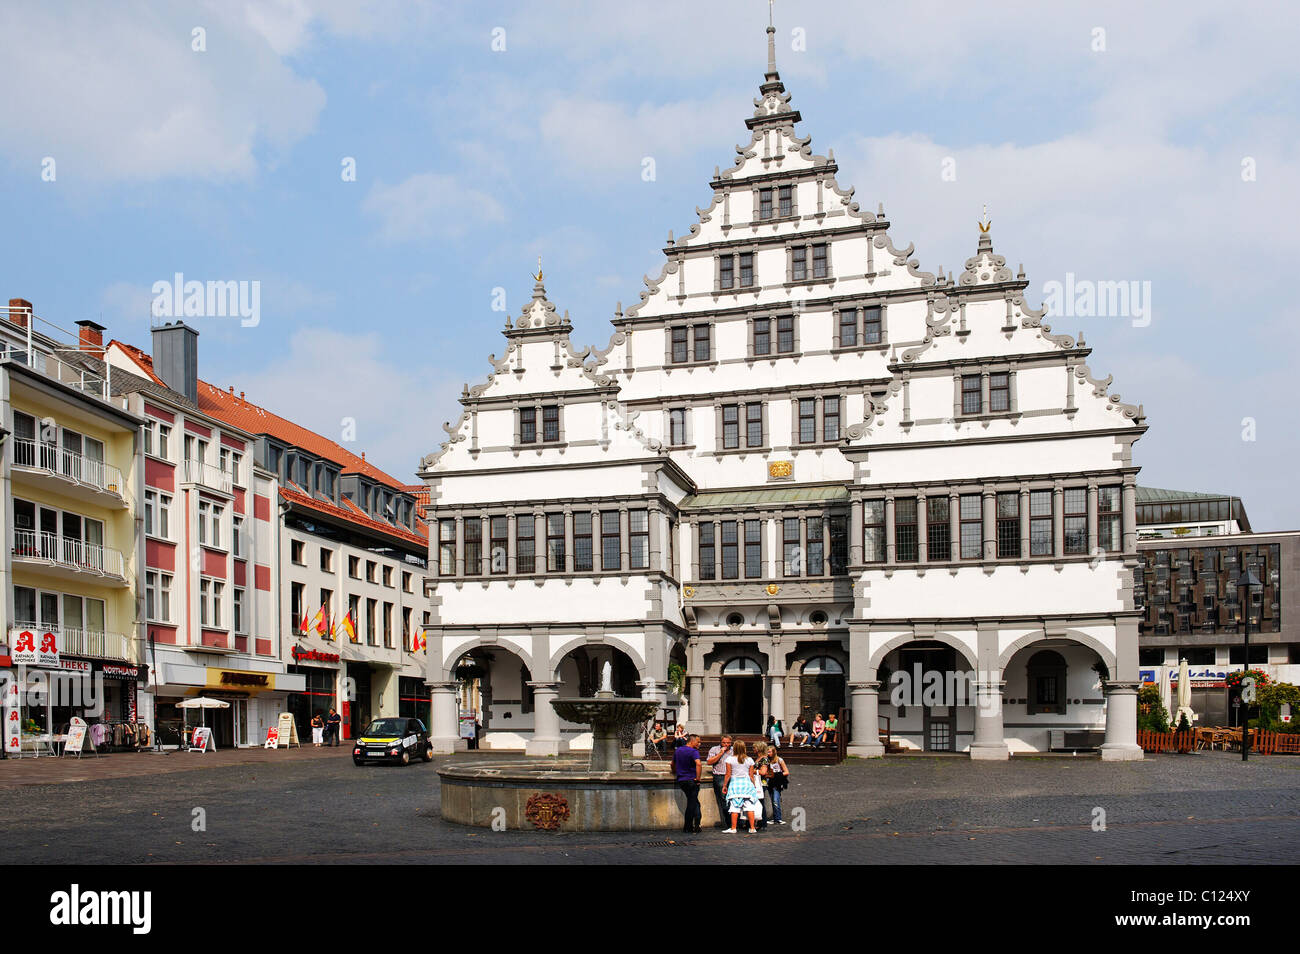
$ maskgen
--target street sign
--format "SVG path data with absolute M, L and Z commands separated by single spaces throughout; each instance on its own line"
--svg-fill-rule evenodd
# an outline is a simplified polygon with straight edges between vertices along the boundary
M 212 736 L 212 731 L 210 727 L 200 726 L 193 729 L 191 741 L 191 751 L 205 752 L 215 751 L 215 742 Z

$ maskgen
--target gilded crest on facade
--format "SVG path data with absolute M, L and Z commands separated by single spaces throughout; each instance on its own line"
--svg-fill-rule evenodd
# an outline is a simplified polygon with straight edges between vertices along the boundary
M 570 818 L 570 810 L 566 799 L 562 796 L 551 793 L 537 793 L 529 797 L 525 809 L 525 816 L 539 830 L 557 830 L 562 822 Z

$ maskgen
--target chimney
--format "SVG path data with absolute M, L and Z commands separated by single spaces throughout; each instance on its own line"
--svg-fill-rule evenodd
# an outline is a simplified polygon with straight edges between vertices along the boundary
M 26 329 L 29 317 L 33 314 L 33 307 L 30 301 L 19 298 L 11 298 L 9 301 L 9 317 L 11 322 Z
M 197 343 L 198 331 L 178 320 L 152 328 L 153 370 L 168 387 L 183 394 L 197 404 Z
M 79 330 L 79 349 L 84 352 L 100 359 L 104 358 L 103 333 L 106 327 L 90 320 L 81 320 L 76 323 Z

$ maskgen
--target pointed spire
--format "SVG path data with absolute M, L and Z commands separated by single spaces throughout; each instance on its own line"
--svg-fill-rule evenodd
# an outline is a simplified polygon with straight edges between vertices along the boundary
M 766 30 L 767 37 L 768 60 L 766 78 L 768 82 L 780 81 L 777 72 L 775 57 L 775 36 L 773 0 L 769 0 L 769 25 Z
M 542 258 L 540 254 L 538 257 L 538 271 L 532 276 L 535 280 L 532 298 L 536 301 L 546 299 L 546 291 L 543 284 Z
M 979 224 L 980 235 L 978 245 L 978 251 L 992 250 L 991 239 L 989 234 L 991 227 L 991 220 L 989 220 L 987 212 L 987 204 L 983 204 L 983 208 L 982 219 Z

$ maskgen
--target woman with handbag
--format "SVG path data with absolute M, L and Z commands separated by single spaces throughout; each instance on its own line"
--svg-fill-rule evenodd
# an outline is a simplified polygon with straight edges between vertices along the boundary
M 781 800 L 782 794 L 789 782 L 789 773 L 788 766 L 777 752 L 772 751 L 769 757 L 767 767 L 768 774 L 767 781 L 772 804 L 772 824 L 777 825 L 784 825 Z

